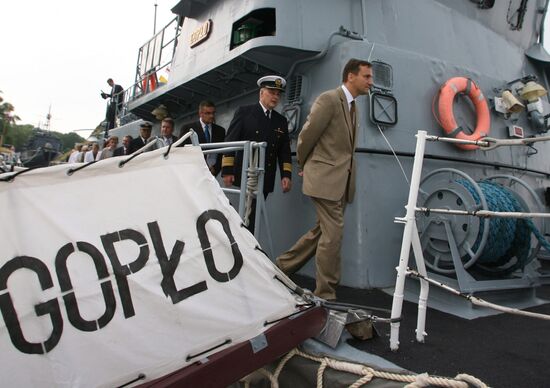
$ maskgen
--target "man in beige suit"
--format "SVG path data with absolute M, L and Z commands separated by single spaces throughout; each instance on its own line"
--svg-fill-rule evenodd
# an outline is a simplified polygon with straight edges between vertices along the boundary
M 303 193 L 311 197 L 317 213 L 317 220 L 315 226 L 298 240 L 292 248 L 277 258 L 276 262 L 278 267 L 288 275 L 298 271 L 311 257 L 316 256 L 316 284 L 315 295 L 328 300 L 336 299 L 336 288 L 340 279 L 340 254 L 344 222 L 344 211 L 347 202 L 352 202 L 355 190 L 355 176 L 354 153 L 357 131 L 355 100 L 357 96 L 367 94 L 373 82 L 372 73 L 372 65 L 367 61 L 352 59 L 345 65 L 343 72 L 343 84 L 336 89 L 325 92 L 317 98 L 299 135 L 297 146 L 297 158 L 303 172 Z

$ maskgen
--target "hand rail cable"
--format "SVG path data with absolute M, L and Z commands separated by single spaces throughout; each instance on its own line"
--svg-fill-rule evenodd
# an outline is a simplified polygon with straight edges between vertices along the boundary
M 155 140 L 149 142 L 139 149 L 135 151 L 126 159 L 120 162 L 119 163 L 119 167 L 122 168 L 128 163 L 136 157 L 141 154 L 148 150 L 154 146 L 157 146 L 157 142 L 155 138 Z M 170 146 L 168 147 L 167 152 L 162 155 L 166 158 L 171 149 L 172 146 L 176 147 L 178 146 L 188 139 L 193 137 L 192 136 L 196 133 L 192 130 L 191 130 L 185 134 L 179 139 Z
M 452 287 L 423 275 L 416 271 L 409 268 L 407 268 L 406 276 L 424 280 L 455 295 L 459 296 L 466 299 L 476 306 L 486 307 L 495 310 L 511 314 L 524 316 L 546 320 L 550 320 L 550 315 L 525 311 L 515 308 L 513 308 L 496 304 L 470 294 L 464 294 Z
M 533 143 L 550 140 L 550 136 L 532 137 L 520 139 L 500 139 L 489 137 L 485 137 L 479 140 L 466 140 L 454 138 L 450 138 L 441 136 L 427 135 L 426 138 L 427 141 L 436 141 L 460 144 L 476 145 L 485 150 L 491 150 L 499 147 L 506 146 L 528 146 Z
M 0 182 L 13 182 L 17 176 L 36 169 L 40 167 L 34 167 L 32 168 L 28 168 L 17 171 L 12 174 L 6 173 L 5 174 L 7 175 L 1 178 L 0 177 Z

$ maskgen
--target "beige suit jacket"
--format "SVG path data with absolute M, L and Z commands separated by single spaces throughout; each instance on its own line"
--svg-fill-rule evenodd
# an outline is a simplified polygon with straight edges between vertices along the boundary
M 304 173 L 303 180 L 303 193 L 309 196 L 334 201 L 344 199 L 348 202 L 352 202 L 355 191 L 355 177 L 354 154 L 356 134 L 356 128 L 352 127 L 352 123 L 347 100 L 341 87 L 323 93 L 317 98 L 312 107 L 309 115 L 299 135 L 297 146 L 297 155 L 298 161 Z

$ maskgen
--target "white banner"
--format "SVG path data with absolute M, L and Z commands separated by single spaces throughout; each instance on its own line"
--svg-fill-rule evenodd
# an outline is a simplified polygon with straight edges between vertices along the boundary
M 120 168 L 118 163 L 128 157 L 109 158 L 68 175 L 68 170 L 81 165 L 64 165 L 25 172 L 10 182 L 0 182 L 0 322 L 0 373 L 2 386 L 64 387 L 119 386 L 145 375 L 138 383 L 152 380 L 229 346 L 252 338 L 264 331 L 264 322 L 286 316 L 294 311 L 294 298 L 274 277 L 277 271 L 268 259 L 255 248 L 257 244 L 252 235 L 241 225 L 241 221 L 207 168 L 200 147 L 174 148 L 165 160 L 164 149 L 142 154 Z

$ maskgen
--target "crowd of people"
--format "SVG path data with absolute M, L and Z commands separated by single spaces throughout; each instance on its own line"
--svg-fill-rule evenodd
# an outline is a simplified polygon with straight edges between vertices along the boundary
M 68 163 L 88 162 L 97 161 L 114 156 L 128 155 L 131 153 L 129 148 L 130 144 L 133 139 L 131 135 L 123 136 L 122 145 L 119 146 L 119 136 L 111 136 L 105 141 L 103 149 L 100 150 L 99 144 L 96 142 L 89 144 L 76 144 L 68 158 Z

